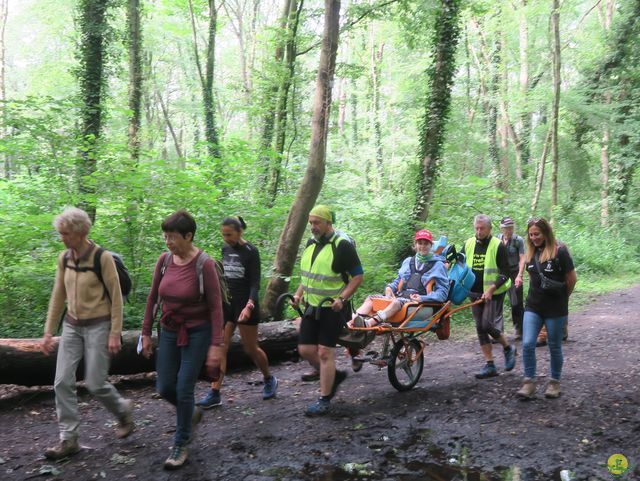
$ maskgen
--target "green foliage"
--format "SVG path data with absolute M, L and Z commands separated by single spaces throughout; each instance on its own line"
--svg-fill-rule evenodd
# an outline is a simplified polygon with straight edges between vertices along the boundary
M 145 36 L 142 147 L 140 162 L 132 165 L 127 147 L 127 55 L 123 45 L 124 2 L 110 0 L 105 28 L 108 94 L 101 97 L 103 137 L 94 154 L 97 169 L 83 181 L 96 192 L 83 197 L 78 194 L 78 154 L 86 140 L 79 137 L 82 113 L 78 85 L 71 72 L 78 71 L 79 24 L 67 21 L 80 3 L 70 0 L 27 2 L 11 14 L 7 26 L 7 101 L 1 105 L 0 159 L 6 169 L 0 184 L 0 336 L 40 336 L 60 245 L 50 221 L 66 206 L 92 200 L 98 208 L 92 239 L 123 255 L 134 279 L 134 289 L 126 308 L 126 327 L 139 328 L 155 262 L 164 248 L 159 223 L 178 207 L 192 211 L 199 225 L 195 243 L 215 256 L 220 248 L 219 222 L 225 215 L 240 214 L 248 221 L 247 239 L 259 246 L 265 287 L 284 223 L 307 163 L 324 3 L 305 0 L 297 38 L 298 51 L 289 102 L 286 145 L 282 160 L 282 180 L 274 204 L 270 207 L 263 179 L 266 163 L 274 160 L 274 152 L 262 144 L 263 120 L 273 101 L 273 88 L 286 74 L 273 55 L 282 33 L 277 25 L 281 2 L 257 2 L 244 25 L 246 70 L 241 71 L 241 57 L 234 25 L 225 8 L 219 11 L 214 93 L 223 158 L 211 159 L 206 156 L 200 82 L 195 68 L 188 0 L 165 0 L 146 4 L 143 20 Z M 318 200 L 336 207 L 338 226 L 356 239 L 366 275 L 355 300 L 382 289 L 399 268 L 398 252 L 409 253 L 414 227 L 425 227 L 458 245 L 473 234 L 472 219 L 476 213 L 514 217 L 523 236 L 534 189 L 534 174 L 547 132 L 551 86 L 548 46 L 549 3 L 527 2 L 529 73 L 532 86 L 525 98 L 518 85 L 519 55 L 518 22 L 521 2 L 403 0 L 395 2 L 349 2 L 337 62 L 324 187 Z M 562 4 L 563 74 L 560 128 L 559 204 L 554 211 L 558 238 L 567 243 L 574 257 L 580 278 L 577 295 L 624 273 L 639 272 L 640 202 L 637 155 L 640 138 L 638 48 L 637 2 L 621 1 L 610 33 L 604 32 L 590 1 L 568 0 Z M 517 180 L 513 142 L 508 145 L 507 189 L 497 190 L 490 161 L 483 102 L 503 100 L 517 133 L 523 112 L 532 112 L 531 162 L 521 167 L 526 177 Z M 422 174 L 418 153 L 425 140 L 425 98 L 433 105 L 432 116 L 444 135 L 432 143 L 440 160 L 427 224 L 414 226 L 412 215 Z M 491 42 L 503 37 L 502 66 L 507 74 L 497 100 L 481 90 L 488 76 L 480 33 Z M 602 128 L 610 128 L 611 228 L 600 227 Z M 378 165 L 372 114 L 372 49 L 385 45 L 379 68 L 382 165 Z M 449 58 L 450 99 L 429 80 L 438 60 L 431 54 L 438 41 Z M 440 19 L 443 4 L 457 7 L 464 36 Z M 201 40 L 209 15 L 207 2 L 193 2 Z M 545 176 L 538 214 L 550 218 L 549 175 Z M 299 273 L 292 273 L 291 288 L 298 286 Z M 610 105 L 602 101 L 605 92 L 613 94 Z M 245 90 L 244 73 L 249 77 L 249 91 Z

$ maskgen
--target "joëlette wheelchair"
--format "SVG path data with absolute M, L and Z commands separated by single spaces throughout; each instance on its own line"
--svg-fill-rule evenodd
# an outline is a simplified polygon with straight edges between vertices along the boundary
M 450 299 L 443 303 L 423 302 L 410 301 L 404 304 L 400 311 L 376 326 L 367 327 L 363 321 L 353 327 L 345 326 L 338 343 L 353 351 L 366 348 L 378 335 L 383 337 L 382 352 L 370 351 L 362 359 L 380 368 L 387 367 L 388 378 L 392 386 L 399 391 L 407 391 L 412 389 L 420 379 L 424 366 L 424 353 L 427 335 L 431 334 L 441 340 L 447 340 L 450 335 L 451 315 L 482 302 L 481 300 L 458 306 L 454 305 Z M 359 316 L 362 318 L 370 318 L 388 306 L 395 299 L 382 296 L 372 296 L 373 305 L 371 313 Z M 278 305 L 287 300 L 293 300 L 293 296 L 287 293 L 278 297 Z M 320 306 L 329 305 L 335 300 L 331 298 L 325 298 L 320 302 Z M 297 312 L 302 318 L 303 314 L 298 307 Z

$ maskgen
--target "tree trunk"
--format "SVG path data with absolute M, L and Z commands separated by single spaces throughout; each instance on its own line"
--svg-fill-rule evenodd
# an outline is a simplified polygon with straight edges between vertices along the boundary
M 53 384 L 55 375 L 56 359 L 59 337 L 54 337 L 54 352 L 47 356 L 40 351 L 41 339 L 0 339 L 0 384 L 15 384 L 29 386 Z M 297 346 L 298 336 L 297 323 L 291 320 L 260 324 L 258 339 L 261 347 L 271 359 L 280 359 L 292 355 Z M 155 371 L 155 358 L 147 359 L 136 353 L 140 331 L 124 331 L 122 339 L 122 349 L 112 360 L 109 374 L 131 374 Z M 237 333 L 233 338 L 228 354 L 228 368 L 251 364 L 251 360 L 245 353 Z M 78 379 L 82 379 L 83 375 L 81 366 Z M 157 340 L 154 335 L 154 345 Z
M 372 119 L 371 123 L 373 134 L 375 152 L 377 185 L 379 189 L 383 189 L 384 169 L 382 143 L 382 131 L 380 117 L 380 71 L 384 49 L 384 42 L 379 45 L 376 44 L 375 37 L 375 32 L 372 27 L 370 51 L 371 51 L 371 68 L 372 98 L 371 113 Z
M 248 65 L 249 64 L 247 50 L 247 36 L 245 24 L 246 11 L 246 4 L 243 0 L 231 2 L 227 0 L 223 5 L 238 41 L 239 56 L 242 81 L 247 111 L 251 109 L 252 98 L 251 94 L 252 90 L 252 83 Z M 245 120 L 246 125 L 252 124 L 252 120 L 248 114 Z
M 352 77 L 350 80 L 351 91 L 349 97 L 350 101 L 351 125 L 351 139 L 352 147 L 355 148 L 359 143 L 358 120 L 358 93 L 357 86 L 355 78 Z
M 601 24 L 606 33 L 609 31 L 611 26 L 615 9 L 616 0 L 606 0 L 606 2 L 598 2 L 598 16 Z
M 609 154 L 608 150 L 609 146 L 610 134 L 608 127 L 604 127 L 601 149 L 601 179 L 602 183 L 601 190 L 601 227 L 607 227 L 609 223 Z
M 0 140 L 4 139 L 5 135 L 7 134 L 6 127 L 6 115 L 4 106 L 2 102 L 6 101 L 6 80 L 5 76 L 6 68 L 6 63 L 5 56 L 6 52 L 5 37 L 6 25 L 8 17 L 8 0 L 0 0 L 0 106 L 2 104 L 0 122 Z M 4 175 L 7 180 L 12 179 L 12 168 L 9 155 L 5 152 L 3 155 L 4 159 Z
M 552 164 L 551 187 L 551 208 L 550 217 L 552 221 L 554 216 L 553 212 L 558 203 L 558 186 L 557 182 L 559 157 L 558 148 L 558 133 L 559 111 L 561 80 L 561 58 L 560 39 L 559 22 L 560 18 L 559 13 L 559 0 L 552 0 L 552 6 L 551 25 L 553 37 L 553 94 L 551 130 Z
M 289 99 L 289 93 L 293 80 L 295 72 L 297 52 L 297 33 L 300 17 L 304 2 L 303 0 L 298 5 L 297 0 L 291 0 L 290 11 L 290 16 L 287 29 L 287 40 L 285 48 L 285 69 L 283 73 L 282 82 L 279 87 L 278 92 L 278 99 L 276 107 L 275 126 L 275 141 L 274 148 L 275 154 L 274 161 L 270 170 L 268 189 L 270 202 L 269 205 L 273 205 L 276 199 L 281 179 L 282 161 L 284 156 L 286 136 Z
M 527 15 L 526 11 L 527 7 L 527 0 L 521 0 L 521 4 L 518 17 L 519 27 L 519 54 L 520 70 L 519 77 L 520 91 L 523 105 L 521 110 L 520 119 L 520 131 L 518 137 L 520 141 L 517 148 L 520 153 L 519 157 L 521 161 L 516 163 L 516 178 L 520 180 L 524 179 L 527 173 L 526 168 L 530 161 L 530 148 L 532 117 L 528 101 L 530 89 L 528 54 L 528 32 Z
M 181 146 L 181 142 L 177 135 L 169 112 L 168 101 L 165 103 L 162 96 L 162 91 L 161 93 L 158 89 L 157 94 L 157 98 L 159 102 L 163 115 L 166 126 L 169 130 L 171 137 L 173 141 L 175 150 L 178 157 L 178 162 L 181 163 L 184 156 Z
M 218 132 L 216 124 L 216 108 L 215 97 L 213 88 L 214 82 L 215 56 L 217 21 L 218 12 L 216 7 L 215 0 L 209 0 L 209 19 L 207 40 L 206 47 L 206 60 L 204 73 L 202 67 L 197 40 L 197 31 L 192 1 L 193 0 L 189 0 L 189 6 L 192 30 L 194 53 L 195 60 L 201 86 L 203 106 L 205 122 L 205 138 L 207 145 L 207 151 L 210 159 L 220 159 L 220 153 Z M 217 163 L 214 172 L 214 182 L 218 183 L 220 176 L 220 165 Z
M 110 0 L 81 0 L 79 20 L 81 32 L 80 55 L 80 67 L 78 73 L 82 103 L 81 119 L 81 133 L 82 141 L 78 163 L 78 184 L 82 199 L 80 205 L 89 215 L 92 221 L 95 222 L 96 207 L 95 200 L 96 187 L 90 178 L 96 171 L 98 148 L 101 131 L 103 112 L 102 96 L 106 82 L 104 76 L 104 55 L 106 44 L 104 34 L 108 27 L 106 13 Z
M 347 82 L 345 78 L 341 78 L 339 82 L 339 92 L 338 96 L 339 102 L 338 125 L 338 130 L 341 137 L 344 137 L 345 129 L 346 112 L 347 102 Z
M 602 183 L 601 192 L 601 226 L 606 228 L 609 224 L 609 171 L 610 165 L 609 153 L 610 131 L 608 125 L 603 126 L 603 132 L 601 150 L 601 179 Z M 607 0 L 604 12 L 602 25 L 606 35 L 609 31 L 615 6 L 615 0 Z M 604 103 L 608 106 L 611 104 L 612 96 L 610 92 L 604 92 Z
M 545 171 L 545 166 L 548 153 L 551 136 L 552 132 L 551 127 L 549 127 L 544 144 L 540 160 L 538 164 L 536 175 L 536 182 L 534 191 L 534 195 L 532 199 L 531 208 L 531 213 L 532 215 L 536 212 L 541 194 Z
M 267 90 L 266 101 L 268 105 L 267 110 L 263 118 L 263 126 L 261 147 L 264 151 L 271 149 L 272 146 L 279 86 L 279 82 L 273 81 Z M 274 78 L 279 79 L 283 73 L 282 65 L 284 60 L 285 50 L 285 45 L 287 42 L 287 28 L 289 20 L 291 6 L 295 3 L 295 0 L 283 0 L 282 11 L 279 26 L 280 29 L 276 38 L 276 45 L 274 57 Z M 269 157 L 265 157 L 264 162 L 267 171 L 269 164 Z
M 140 0 L 128 0 L 127 7 L 127 12 L 129 59 L 129 107 L 130 113 L 128 135 L 130 155 L 133 162 L 137 164 L 139 160 L 140 148 L 141 105 L 142 83 L 141 54 L 141 46 L 142 40 L 140 16 Z
M 509 94 L 509 78 L 506 60 L 508 49 L 505 32 L 501 29 L 500 36 L 500 48 L 503 53 L 499 66 L 500 72 L 500 92 L 496 99 L 496 103 L 499 107 L 500 111 L 499 129 L 500 137 L 500 165 L 502 183 L 501 188 L 505 192 L 509 189 L 510 183 L 509 146 L 510 130 L 513 130 L 509 118 L 507 109 Z M 519 156 L 516 146 L 516 160 Z
M 494 185 L 496 189 L 505 191 L 505 182 L 501 166 L 500 150 L 498 146 L 497 136 L 498 134 L 498 102 L 500 86 L 501 43 L 499 39 L 494 42 L 493 51 L 488 59 L 487 66 L 487 70 L 491 75 L 487 100 L 488 107 L 486 124 L 487 128 L 488 152 L 492 167 L 494 180 Z M 483 42 L 483 46 L 486 50 L 488 46 Z M 485 37 L 481 33 L 481 38 Z M 489 53 L 485 50 L 487 55 Z
M 429 89 L 424 117 L 423 117 L 420 140 L 421 175 L 419 180 L 418 193 L 413 217 L 416 223 L 424 223 L 427 219 L 436 179 L 438 175 L 440 158 L 444 141 L 444 131 L 450 108 L 451 89 L 455 72 L 455 54 L 460 32 L 459 20 L 460 0 L 441 0 L 439 12 L 436 19 L 433 48 L 433 64 L 430 68 L 428 77 Z
M 320 57 L 313 108 L 310 149 L 307 168 L 285 223 L 279 242 L 271 278 L 266 290 L 263 302 L 263 318 L 276 316 L 277 312 L 276 301 L 279 295 L 287 291 L 300 243 L 302 239 L 308 218 L 308 214 L 315 203 L 322 187 L 325 170 L 326 147 L 332 90 L 338 45 L 340 0 L 325 0 L 325 18 L 322 49 Z

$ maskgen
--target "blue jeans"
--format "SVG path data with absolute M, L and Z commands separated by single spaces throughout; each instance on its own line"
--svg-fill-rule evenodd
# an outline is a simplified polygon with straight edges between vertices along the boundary
M 166 400 L 176 407 L 177 422 L 174 443 L 177 447 L 187 445 L 191 435 L 191 424 L 194 408 L 194 395 L 195 385 L 206 357 L 211 340 L 211 325 L 188 329 L 188 345 L 179 347 L 177 343 L 178 332 L 164 329 L 161 331 L 156 359 L 157 381 L 157 392 Z
M 562 344 L 562 340 L 564 333 L 564 328 L 569 316 L 564 316 L 553 318 L 544 318 L 533 312 L 525 310 L 523 322 L 523 339 L 522 343 L 524 372 L 525 377 L 533 379 L 536 374 L 536 353 L 535 353 L 537 337 L 543 325 L 545 325 L 547 330 L 547 343 L 549 348 L 550 356 L 551 378 L 555 380 L 560 380 L 563 363 Z

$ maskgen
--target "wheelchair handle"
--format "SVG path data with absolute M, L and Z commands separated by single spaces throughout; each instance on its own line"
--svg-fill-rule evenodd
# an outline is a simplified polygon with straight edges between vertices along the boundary
M 320 301 L 318 305 L 318 309 L 316 309 L 315 315 L 315 319 L 317 322 L 320 318 L 320 310 L 323 306 L 323 304 L 328 303 L 333 304 L 333 303 L 335 299 L 331 297 L 325 297 Z
M 276 304 L 278 312 L 282 308 L 284 301 L 289 300 L 294 301 L 294 297 L 293 294 L 289 293 L 285 293 L 280 295 L 277 299 Z M 303 317 L 303 313 L 300 308 L 298 303 L 295 307 L 290 304 L 290 306 L 301 316 L 299 317 Z

